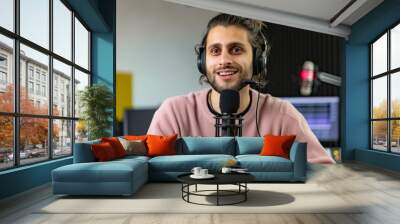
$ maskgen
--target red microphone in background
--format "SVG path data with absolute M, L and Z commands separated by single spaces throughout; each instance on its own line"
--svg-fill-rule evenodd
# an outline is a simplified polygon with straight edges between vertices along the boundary
M 300 77 L 300 94 L 306 96 L 308 96 L 312 94 L 314 80 L 318 77 L 316 77 L 315 64 L 311 61 L 305 61 L 299 75 Z

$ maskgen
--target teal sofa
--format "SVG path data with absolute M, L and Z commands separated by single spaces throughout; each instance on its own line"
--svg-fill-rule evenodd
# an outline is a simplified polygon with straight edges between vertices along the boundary
M 132 195 L 142 186 L 148 182 L 176 181 L 176 177 L 181 174 L 190 172 L 192 168 L 198 166 L 209 169 L 210 172 L 218 172 L 226 165 L 228 160 L 236 160 L 240 168 L 247 168 L 250 173 L 254 175 L 257 182 L 305 182 L 307 165 L 306 143 L 294 142 L 290 152 L 290 159 L 273 156 L 258 156 L 263 145 L 263 137 L 183 137 L 178 139 L 176 145 L 177 155 L 152 157 L 142 156 L 128 156 L 121 159 L 104 162 L 96 162 L 89 145 L 100 142 L 94 141 L 76 144 L 73 158 L 74 163 L 52 170 L 52 185 L 54 194 L 83 195 Z

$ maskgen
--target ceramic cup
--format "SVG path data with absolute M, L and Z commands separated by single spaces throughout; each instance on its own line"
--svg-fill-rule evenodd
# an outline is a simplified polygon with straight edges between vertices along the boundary
M 201 169 L 200 172 L 200 176 L 207 176 L 208 174 L 208 169 Z
M 200 171 L 202 170 L 202 167 L 196 167 L 192 168 L 191 172 L 195 175 L 199 176 L 200 175 L 201 175 Z
M 222 168 L 221 172 L 224 173 L 229 173 L 233 170 L 231 168 L 227 167 L 222 167 Z

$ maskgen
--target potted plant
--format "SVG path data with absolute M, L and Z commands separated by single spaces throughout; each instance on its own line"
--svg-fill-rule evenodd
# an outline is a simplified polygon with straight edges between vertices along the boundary
M 88 132 L 88 139 L 90 140 L 97 139 L 103 137 L 110 136 L 109 130 L 112 124 L 113 104 L 113 97 L 112 93 L 108 87 L 102 84 L 96 84 L 86 87 L 81 93 L 80 91 L 79 105 L 82 109 L 82 113 L 81 117 L 84 121 L 80 123 L 86 125 Z

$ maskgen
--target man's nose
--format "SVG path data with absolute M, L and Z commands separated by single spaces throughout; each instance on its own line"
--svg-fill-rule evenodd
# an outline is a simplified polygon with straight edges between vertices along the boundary
M 220 58 L 219 64 L 221 65 L 232 64 L 232 57 L 227 50 L 223 50 L 221 54 L 219 60 Z

